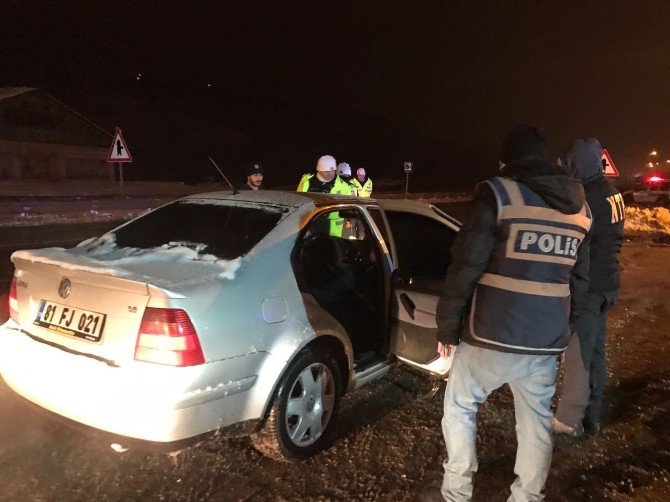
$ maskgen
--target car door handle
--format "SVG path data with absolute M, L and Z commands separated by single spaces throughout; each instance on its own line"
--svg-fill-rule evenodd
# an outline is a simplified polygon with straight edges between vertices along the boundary
M 394 284 L 402 286 L 412 285 L 414 284 L 414 280 L 412 276 L 407 277 L 401 276 L 399 275 L 394 277 Z
M 406 293 L 401 293 L 400 296 L 400 300 L 403 306 L 407 311 L 413 321 L 415 318 L 415 314 L 414 314 L 416 307 L 414 303 L 409 297 Z

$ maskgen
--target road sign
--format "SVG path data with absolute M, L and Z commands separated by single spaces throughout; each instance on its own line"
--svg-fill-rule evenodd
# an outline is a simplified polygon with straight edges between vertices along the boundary
M 132 162 L 132 157 L 129 151 L 126 143 L 119 128 L 116 128 L 114 137 L 108 158 L 108 162 L 124 162 L 128 163 Z
M 618 177 L 619 173 L 610 156 L 606 149 L 603 148 L 602 153 L 602 157 L 603 171 L 606 176 L 614 177 Z
M 406 173 L 412 173 L 413 169 L 413 163 L 409 161 L 405 161 L 403 165 L 405 174 Z

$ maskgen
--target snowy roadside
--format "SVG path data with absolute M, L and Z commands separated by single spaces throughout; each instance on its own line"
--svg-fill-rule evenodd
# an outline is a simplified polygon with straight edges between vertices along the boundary
M 626 217 L 624 225 L 625 231 L 627 235 L 646 234 L 668 234 L 670 237 L 670 210 L 663 207 L 644 208 L 630 207 L 626 207 Z
M 140 209 L 122 209 L 104 210 L 70 211 L 41 213 L 37 212 L 24 212 L 13 214 L 4 214 L 0 215 L 0 227 L 33 226 L 56 224 L 70 224 L 129 220 L 138 216 L 150 210 L 152 208 L 144 208 Z
M 167 191 L 172 190 L 175 199 L 188 193 L 178 193 L 180 187 L 168 186 L 153 193 L 148 187 L 135 187 L 138 195 L 141 188 L 146 196 L 146 207 L 137 207 L 139 201 L 144 199 L 128 199 L 126 208 L 118 207 L 123 199 L 115 199 L 116 207 L 104 209 L 104 190 L 99 190 L 97 194 L 91 186 L 86 192 L 88 197 L 97 196 L 96 203 L 103 206 L 96 209 L 68 209 L 69 203 L 65 200 L 49 202 L 50 211 L 41 211 L 38 203 L 33 207 L 26 207 L 16 212 L 0 212 L 0 227 L 32 226 L 56 224 L 70 224 L 128 220 L 136 217 L 152 209 L 168 202 Z M 411 199 L 433 204 L 449 202 L 467 201 L 470 197 L 470 193 L 446 193 L 388 194 L 380 194 L 380 198 Z M 53 196 L 49 190 L 45 190 L 41 196 L 33 196 L 33 200 Z M 200 187 L 200 191 L 194 187 L 189 187 L 193 193 L 207 192 Z M 62 210 L 53 211 L 54 207 L 62 207 Z M 78 206 L 82 205 L 81 200 L 77 200 Z M 60 196 L 67 197 L 67 193 Z
M 155 200 L 155 205 L 150 204 L 144 208 L 126 208 L 75 210 L 66 211 L 66 204 L 63 204 L 64 211 L 54 212 L 25 211 L 14 213 L 0 213 L 0 227 L 7 227 L 58 224 L 69 224 L 128 220 L 136 217 L 167 201 L 163 200 Z M 667 234 L 670 238 L 670 210 L 662 207 L 646 208 L 626 207 L 625 233 L 630 236 L 639 236 L 661 234 Z M 461 202 L 469 200 L 470 194 L 465 192 L 453 193 L 387 194 L 380 194 L 380 198 L 405 199 L 419 200 L 426 203 L 436 204 L 452 202 Z

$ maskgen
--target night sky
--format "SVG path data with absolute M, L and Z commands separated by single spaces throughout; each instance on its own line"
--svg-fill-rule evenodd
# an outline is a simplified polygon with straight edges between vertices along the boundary
M 311 170 L 317 156 L 326 153 L 370 169 L 372 177 L 398 174 L 401 162 L 409 157 L 417 163 L 417 180 L 446 187 L 468 185 L 494 167 L 502 136 L 517 122 L 533 122 L 546 127 L 555 155 L 577 137 L 595 136 L 608 148 L 622 174 L 632 174 L 648 162 L 648 152 L 657 148 L 663 161 L 670 158 L 670 1 L 626 2 L 331 2 L 44 2 L 4 0 L 0 17 L 0 85 L 28 85 L 43 88 L 106 127 L 123 126 L 130 148 L 146 152 L 146 173 L 158 173 L 157 162 L 178 179 L 188 163 L 202 167 L 201 157 L 210 150 L 233 170 L 246 160 L 260 160 L 274 169 L 275 183 L 291 182 L 301 171 Z

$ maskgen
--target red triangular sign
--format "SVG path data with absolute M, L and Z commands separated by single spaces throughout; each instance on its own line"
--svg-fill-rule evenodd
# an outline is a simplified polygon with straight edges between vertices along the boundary
M 602 153 L 602 157 L 603 171 L 606 176 L 614 177 L 618 177 L 619 173 L 610 156 L 606 149 L 603 148 Z
M 108 162 L 132 162 L 132 157 L 129 151 L 126 143 L 119 128 L 116 128 L 114 137 L 108 158 Z

